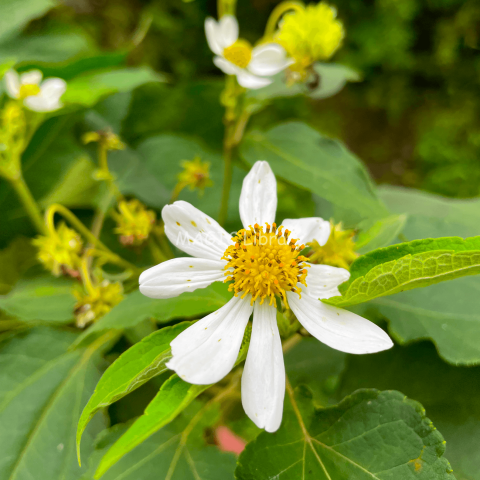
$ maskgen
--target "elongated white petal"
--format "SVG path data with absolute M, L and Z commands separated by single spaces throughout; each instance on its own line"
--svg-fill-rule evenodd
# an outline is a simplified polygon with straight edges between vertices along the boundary
M 308 292 L 308 288 L 302 287 L 303 291 L 301 299 L 294 292 L 287 292 L 287 296 L 290 307 L 299 321 L 309 333 L 323 343 L 337 350 L 348 353 L 357 354 L 375 353 L 391 348 L 393 344 L 387 333 L 373 323 L 351 312 L 331 306 L 313 298 Z
M 330 231 L 331 227 L 329 222 L 317 217 L 309 217 L 311 218 L 293 219 L 286 219 L 281 223 L 285 228 L 291 231 L 290 238 L 299 239 L 300 243 L 306 243 L 315 240 L 322 246 L 326 244 L 330 235 Z
M 41 82 L 43 75 L 41 71 L 39 70 L 31 70 L 20 75 L 20 84 L 23 85 L 37 85 Z
M 262 226 L 266 223 L 274 223 L 277 203 L 276 179 L 267 161 L 257 161 L 244 179 L 239 204 L 240 216 L 244 227 L 254 226 L 257 223 Z
M 20 93 L 20 81 L 19 76 L 17 72 L 13 70 L 10 70 L 5 73 L 5 84 L 8 95 L 12 98 L 18 98 Z
M 243 408 L 249 417 L 258 427 L 270 432 L 277 431 L 281 424 L 285 391 L 285 371 L 281 341 L 277 325 L 275 307 L 266 304 L 260 305 L 258 298 L 255 303 L 252 333 L 247 357 L 242 378 L 241 388 Z
M 241 73 L 241 69 L 237 66 L 228 61 L 224 58 L 219 56 L 215 56 L 213 60 L 214 64 L 227 75 L 236 75 L 240 73 Z
M 40 94 L 45 98 L 55 100 L 59 100 L 61 96 L 65 93 L 67 86 L 65 80 L 58 78 L 51 78 L 46 80 L 41 84 L 40 88 L 41 92 Z
M 221 46 L 220 33 L 220 29 L 217 23 L 213 18 L 210 17 L 205 20 L 205 30 L 207 42 L 211 51 L 220 56 L 223 50 Z
M 307 270 L 308 272 L 306 280 L 308 287 L 308 294 L 317 300 L 320 299 L 326 299 L 331 297 L 340 295 L 338 288 L 338 286 L 348 280 L 351 274 L 346 269 L 325 265 L 320 265 L 310 264 L 310 266 Z
M 185 292 L 191 292 L 199 288 L 204 288 L 216 281 L 223 281 L 225 272 L 224 268 L 227 262 L 223 260 L 218 261 L 207 259 L 189 258 L 176 258 L 162 263 L 143 272 L 140 276 L 139 280 L 141 293 L 146 296 L 152 298 L 162 299 L 175 297 Z
M 57 78 L 50 78 L 42 83 L 40 87 L 40 92 L 38 95 L 27 97 L 23 103 L 31 110 L 42 112 L 54 111 L 62 107 L 64 105 L 59 101 L 66 89 L 67 84 L 63 79 Z
M 162 211 L 162 217 L 165 223 L 165 232 L 170 241 L 177 247 L 183 251 L 193 256 L 200 258 L 216 260 L 220 260 L 228 246 L 232 244 L 231 237 L 216 221 L 187 202 L 182 201 L 178 201 L 171 205 L 165 206 Z
M 167 367 L 175 371 L 185 381 L 195 384 L 206 385 L 218 382 L 230 372 L 236 361 L 243 338 L 244 332 L 253 308 L 250 304 L 251 296 L 249 295 L 244 299 L 235 296 L 223 307 L 199 321 L 180 334 L 171 344 L 173 358 L 167 363 Z
M 283 47 L 275 43 L 270 43 L 268 44 L 264 44 L 254 48 L 252 52 L 252 59 L 248 66 L 249 71 L 255 75 L 266 76 L 272 76 L 282 71 L 294 62 L 286 57 L 286 52 Z
M 230 46 L 238 40 L 239 32 L 239 28 L 238 23 L 235 17 L 231 15 L 224 15 L 219 22 L 220 38 L 220 42 L 222 49 Z
M 271 84 L 272 82 L 270 79 L 257 76 L 250 73 L 246 70 L 242 70 L 237 73 L 237 80 L 239 84 L 243 87 L 247 89 L 257 89 L 262 88 Z

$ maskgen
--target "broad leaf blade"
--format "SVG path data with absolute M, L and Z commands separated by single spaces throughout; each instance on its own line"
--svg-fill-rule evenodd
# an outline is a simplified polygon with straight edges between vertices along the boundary
M 254 441 L 249 444 L 239 458 L 236 473 L 237 480 L 258 480 L 278 477 L 284 480 L 296 480 L 309 477 L 318 480 L 375 480 L 398 479 L 442 480 L 453 479 L 449 463 L 443 456 L 445 449 L 443 438 L 428 419 L 421 405 L 394 391 L 361 390 L 346 398 L 338 406 L 322 409 L 314 409 L 310 392 L 304 387 L 296 389 L 296 395 L 291 391 L 290 399 L 292 410 L 286 412 L 282 426 L 276 434 L 263 433 Z
M 77 427 L 77 453 L 80 460 L 80 443 L 82 434 L 88 423 L 98 410 L 108 406 L 142 385 L 155 376 L 160 374 L 167 370 L 165 364 L 170 357 L 170 342 L 191 324 L 189 321 L 157 331 L 146 337 L 122 354 L 104 373 L 83 411 Z

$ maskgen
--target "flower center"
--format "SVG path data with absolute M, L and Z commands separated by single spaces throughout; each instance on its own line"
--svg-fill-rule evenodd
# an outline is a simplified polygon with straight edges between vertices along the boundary
M 250 44 L 245 40 L 239 39 L 235 43 L 228 47 L 223 50 L 223 55 L 226 60 L 241 68 L 246 68 L 250 62 L 252 57 L 252 48 Z
M 295 292 L 300 296 L 301 289 L 297 286 L 297 282 L 306 285 L 307 268 L 306 257 L 299 254 L 306 246 L 296 244 L 297 239 L 288 239 L 290 232 L 281 226 L 277 230 L 275 222 L 272 226 L 266 224 L 265 228 L 256 224 L 248 229 L 239 230 L 233 240 L 235 244 L 227 248 L 222 258 L 228 261 L 226 268 L 226 282 L 232 282 L 229 287 L 229 291 L 233 291 L 236 297 L 241 291 L 243 299 L 249 292 L 252 296 L 252 304 L 257 298 L 261 298 L 262 304 L 266 297 L 270 297 L 270 305 L 276 305 L 275 295 L 280 295 L 288 308 L 288 304 L 285 292 L 290 291 Z
M 24 99 L 30 96 L 34 96 L 39 94 L 40 92 L 40 87 L 36 84 L 24 84 L 26 85 L 21 85 L 19 94 L 21 99 Z

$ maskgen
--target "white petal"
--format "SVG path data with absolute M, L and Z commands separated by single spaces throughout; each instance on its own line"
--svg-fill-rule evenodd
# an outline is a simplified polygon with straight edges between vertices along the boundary
M 205 20 L 205 30 L 207 42 L 210 48 L 215 54 L 220 55 L 223 50 L 220 43 L 220 29 L 218 23 L 212 18 L 210 17 Z
M 270 79 L 259 77 L 252 74 L 245 70 L 242 70 L 237 73 L 237 80 L 239 84 L 243 87 L 247 89 L 257 89 L 262 88 L 271 84 L 272 82 Z
M 286 219 L 281 223 L 285 228 L 291 231 L 290 238 L 299 239 L 300 243 L 306 243 L 315 240 L 322 246 L 326 244 L 330 235 L 330 231 L 331 227 L 329 222 L 317 217 L 309 217 L 311 218 L 293 219 Z
M 224 281 L 225 277 L 225 272 L 224 268 L 227 263 L 225 260 L 216 261 L 207 259 L 189 258 L 176 258 L 162 263 L 145 271 L 141 274 L 139 279 L 140 287 L 140 292 L 147 297 L 161 299 L 175 297 L 185 292 L 190 292 L 200 288 L 204 288 L 216 281 Z
M 253 74 L 263 76 L 272 76 L 282 71 L 295 61 L 286 58 L 286 52 L 283 47 L 275 43 L 271 43 L 269 44 L 265 44 L 254 48 L 252 54 L 252 59 L 248 66 L 248 68 Z
M 346 269 L 325 265 L 320 265 L 310 264 L 310 267 L 306 269 L 308 273 L 307 275 L 306 282 L 308 286 L 308 294 L 317 300 L 320 299 L 326 299 L 335 296 L 341 295 L 338 289 L 338 286 L 348 280 L 351 274 Z
M 218 382 L 230 372 L 236 361 L 243 338 L 244 332 L 253 308 L 250 304 L 251 296 L 249 295 L 244 299 L 235 296 L 223 307 L 199 321 L 180 334 L 171 344 L 173 358 L 167 363 L 167 367 L 175 371 L 185 381 L 195 384 L 206 385 Z
M 5 84 L 8 95 L 12 98 L 18 98 L 20 93 L 20 83 L 19 76 L 17 72 L 13 70 L 10 70 L 5 73 Z
M 41 82 L 43 75 L 41 71 L 37 70 L 32 70 L 27 72 L 20 75 L 20 84 L 23 85 L 37 85 Z
M 62 79 L 58 78 L 51 78 L 46 80 L 41 84 L 40 88 L 41 92 L 40 94 L 45 98 L 58 101 L 63 94 L 65 93 L 67 86 L 66 82 Z
M 24 101 L 24 105 L 31 110 L 39 112 L 48 112 L 57 110 L 64 105 L 57 99 L 51 98 L 46 98 L 40 94 L 35 96 L 31 96 L 27 97 Z
M 220 260 L 228 246 L 232 244 L 231 237 L 216 221 L 187 202 L 183 201 L 178 201 L 171 205 L 165 206 L 162 211 L 162 217 L 165 223 L 165 232 L 170 241 L 177 247 L 183 251 L 193 256 L 200 258 L 216 260 Z
M 214 64 L 227 75 L 236 75 L 240 73 L 241 73 L 241 69 L 239 67 L 228 61 L 224 58 L 219 56 L 215 56 L 213 60 Z
M 272 224 L 275 220 L 275 216 L 277 204 L 277 198 L 276 179 L 267 161 L 257 161 L 244 179 L 239 204 L 240 216 L 244 227 L 254 226 L 257 222 L 261 227 L 266 223 Z
M 323 343 L 337 350 L 348 353 L 357 354 L 375 353 L 391 348 L 393 344 L 387 333 L 373 323 L 351 312 L 328 305 L 310 296 L 308 288 L 303 287 L 301 300 L 294 292 L 287 292 L 287 296 L 290 307 L 299 321 L 308 332 Z
M 277 325 L 275 307 L 266 304 L 260 305 L 258 298 L 255 303 L 252 333 L 247 358 L 244 369 L 241 388 L 243 408 L 249 417 L 259 428 L 263 428 L 269 432 L 275 432 L 280 426 L 282 419 L 285 390 L 285 371 L 281 341 Z
M 239 30 L 238 22 L 234 16 L 230 15 L 224 15 L 219 22 L 220 38 L 220 42 L 222 49 L 230 46 L 238 40 Z

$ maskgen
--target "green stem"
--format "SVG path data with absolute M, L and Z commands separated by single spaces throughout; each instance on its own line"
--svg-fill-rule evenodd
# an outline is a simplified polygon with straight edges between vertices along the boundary
M 8 178 L 18 197 L 22 203 L 32 223 L 41 234 L 47 234 L 47 228 L 43 220 L 42 215 L 38 206 L 21 173 L 19 173 L 16 177 Z
M 278 23 L 282 16 L 288 11 L 293 10 L 301 11 L 305 8 L 303 2 L 287 1 L 279 4 L 272 12 L 268 20 L 265 31 L 264 38 L 267 39 L 271 38 L 276 29 Z
M 228 212 L 228 207 L 229 199 L 233 168 L 232 165 L 233 148 L 230 142 L 226 141 L 224 145 L 224 175 L 222 192 L 220 212 L 219 215 L 219 222 L 222 226 L 226 223 Z

